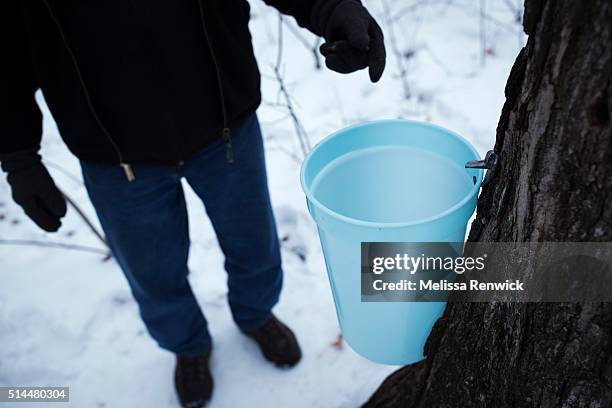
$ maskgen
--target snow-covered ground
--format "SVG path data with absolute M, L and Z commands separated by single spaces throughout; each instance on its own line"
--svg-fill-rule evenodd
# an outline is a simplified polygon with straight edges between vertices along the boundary
M 254 345 L 241 334 L 232 323 L 226 301 L 226 287 L 221 254 L 201 203 L 187 187 L 192 245 L 190 264 L 192 285 L 209 320 L 216 347 L 212 364 L 216 384 L 211 407 L 355 407 L 363 403 L 387 375 L 397 368 L 368 362 L 346 346 L 339 348 L 332 344 L 338 336 L 338 327 L 316 230 L 307 212 L 299 183 L 300 151 L 293 124 L 282 104 L 273 70 L 277 56 L 278 18 L 276 12 L 258 0 L 253 0 L 251 29 L 263 78 L 264 105 L 258 111 L 266 139 L 270 189 L 284 249 L 285 289 L 275 312 L 296 331 L 305 355 L 298 367 L 284 372 L 265 362 Z M 314 35 L 297 28 L 292 18 L 284 18 L 282 71 L 295 111 L 313 144 L 334 130 L 363 120 L 401 117 L 431 121 L 465 135 L 483 155 L 494 144 L 495 128 L 504 99 L 503 90 L 511 65 L 524 39 L 510 6 L 517 6 L 517 0 L 488 0 L 483 15 L 476 0 L 404 0 L 372 1 L 365 1 L 386 31 L 388 54 L 387 71 L 379 84 L 370 85 L 366 72 L 343 76 L 324 69 L 316 70 L 313 54 L 302 42 L 314 43 Z M 173 355 L 159 349 L 147 335 L 123 275 L 114 261 L 103 262 L 103 255 L 72 250 L 5 244 L 0 244 L 0 385 L 46 385 L 71 386 L 71 407 L 178 407 L 172 384 Z M 0 182 L 0 239 L 58 242 L 102 248 L 97 240 L 71 208 L 58 234 L 46 234 L 38 230 L 11 200 L 9 189 L 3 178 Z M 43 155 L 57 183 L 95 220 L 93 211 L 80 180 L 78 163 L 65 147 L 45 106 Z M 403 80 L 399 74 L 401 65 L 407 70 Z M 411 99 L 404 98 L 407 84 Z M 388 23 L 393 20 L 393 37 Z

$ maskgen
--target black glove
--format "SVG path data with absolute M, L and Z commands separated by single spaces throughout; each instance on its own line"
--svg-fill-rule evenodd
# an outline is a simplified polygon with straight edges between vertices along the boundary
M 54 183 L 48 172 L 41 162 L 40 157 L 35 151 L 24 151 L 0 155 L 0 161 L 3 169 L 7 174 L 7 180 L 11 187 L 14 201 L 22 207 L 27 215 L 41 228 L 49 232 L 56 232 L 61 225 L 60 219 L 66 214 L 67 209 L 65 199 Z
M 326 66 L 330 69 L 342 73 L 348 73 L 369 67 L 369 75 L 372 82 L 377 82 L 381 77 L 385 67 L 386 55 L 383 32 L 378 24 L 359 0 L 319 0 L 313 9 L 312 20 L 313 28 L 323 36 L 326 41 L 319 49 L 326 59 Z

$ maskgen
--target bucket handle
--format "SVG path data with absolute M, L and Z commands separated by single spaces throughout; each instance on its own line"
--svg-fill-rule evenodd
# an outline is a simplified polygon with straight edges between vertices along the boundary
M 465 168 L 482 169 L 486 169 L 487 171 L 481 186 L 487 185 L 493 177 L 496 168 L 498 163 L 498 156 L 493 150 L 489 150 L 486 155 L 484 160 L 475 160 L 469 161 L 465 164 Z

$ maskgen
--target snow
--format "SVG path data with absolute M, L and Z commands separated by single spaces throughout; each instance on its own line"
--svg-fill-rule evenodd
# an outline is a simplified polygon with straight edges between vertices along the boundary
M 222 255 L 201 203 L 186 185 L 192 242 L 190 259 L 191 283 L 208 319 L 215 346 L 211 363 L 216 385 L 210 407 L 358 407 L 396 367 L 374 364 L 356 354 L 347 345 L 340 349 L 332 345 L 339 332 L 315 226 L 308 215 L 299 183 L 299 160 L 302 156 L 292 122 L 281 105 L 273 69 L 277 56 L 277 13 L 257 0 L 253 0 L 251 29 L 263 79 L 264 104 L 258 112 L 265 136 L 269 183 L 283 248 L 285 287 L 276 313 L 294 329 L 305 354 L 301 363 L 292 370 L 280 370 L 265 361 L 254 345 L 234 327 L 226 301 L 226 286 Z M 158 348 L 147 334 L 122 273 L 114 261 L 104 261 L 102 255 L 62 249 L 0 244 L 0 386 L 70 386 L 72 407 L 178 407 L 172 383 L 173 355 Z M 411 99 L 405 99 L 397 59 L 387 40 L 388 56 L 387 70 L 379 84 L 370 85 L 366 71 L 346 76 L 314 68 L 314 56 L 287 27 L 295 22 L 285 17 L 282 71 L 296 113 L 313 144 L 336 129 L 366 120 L 398 117 L 431 121 L 465 135 L 483 156 L 494 145 L 495 129 L 504 99 L 503 91 L 507 76 L 524 39 L 509 7 L 513 1 L 488 1 L 484 21 L 480 17 L 478 3 L 470 0 L 420 1 L 387 1 L 391 15 L 405 9 L 410 11 L 393 24 L 400 54 L 413 54 L 404 60 Z M 58 234 L 47 234 L 38 230 L 12 201 L 7 183 L 0 181 L 0 238 L 68 243 L 102 248 L 98 241 L 71 208 Z M 80 177 L 78 163 L 62 143 L 41 95 L 37 95 L 44 112 L 43 156 L 57 183 L 96 221 Z M 386 21 L 382 2 L 366 1 L 381 24 Z M 486 58 L 482 65 L 481 21 L 486 33 Z M 299 29 L 301 37 L 314 44 L 314 35 Z

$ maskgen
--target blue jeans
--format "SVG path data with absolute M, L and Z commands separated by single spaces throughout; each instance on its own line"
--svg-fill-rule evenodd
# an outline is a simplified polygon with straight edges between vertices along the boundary
M 270 317 L 272 307 L 277 303 L 282 285 L 282 275 L 279 243 L 268 191 L 262 137 L 257 117 L 253 115 L 242 128 L 232 130 L 234 163 L 227 163 L 224 141 L 220 140 L 209 146 L 183 164 L 175 166 L 133 166 L 136 179 L 129 183 L 120 166 L 81 162 L 86 187 L 113 254 L 126 276 L 148 331 L 161 347 L 181 355 L 199 355 L 211 349 L 211 342 L 206 320 L 195 298 L 187 278 L 188 272 L 187 261 L 190 242 L 188 232 L 188 217 L 181 179 L 184 178 L 203 202 L 225 257 L 225 268 L 228 274 L 229 303 L 234 320 L 241 329 L 248 330 L 258 327 Z

